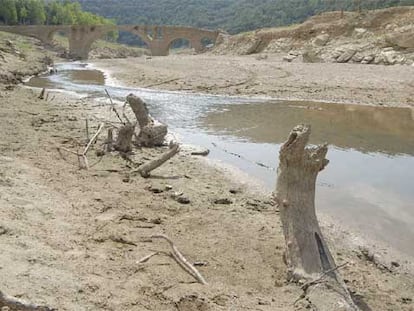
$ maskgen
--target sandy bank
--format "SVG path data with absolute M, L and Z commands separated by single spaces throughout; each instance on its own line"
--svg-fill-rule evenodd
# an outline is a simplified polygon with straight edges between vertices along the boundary
M 19 86 L 0 84 L 0 130 L 3 134 L 0 143 L 0 265 L 1 291 L 36 303 L 49 305 L 62 310 L 277 310 L 294 310 L 293 302 L 302 294 L 299 287 L 285 282 L 286 269 L 283 259 L 284 239 L 281 232 L 279 215 L 269 196 L 250 192 L 243 186 L 226 177 L 230 174 L 221 168 L 212 168 L 198 158 L 182 153 L 154 172 L 152 178 L 146 179 L 130 174 L 133 164 L 145 162 L 161 153 L 163 149 L 136 149 L 131 163 L 114 153 L 100 159 L 91 151 L 89 163 L 96 163 L 90 171 L 79 170 L 76 157 L 57 152 L 58 145 L 76 151 L 85 141 L 85 118 L 89 119 L 91 132 L 98 127 L 100 117 L 108 115 L 108 107 L 103 107 L 89 100 L 52 92 L 46 101 L 38 99 L 39 90 L 32 90 Z M 281 84 L 276 94 L 288 94 L 310 99 L 322 98 L 343 101 L 358 88 L 350 73 L 341 75 L 339 85 L 345 86 L 348 78 L 353 88 L 336 93 L 328 74 L 322 84 L 313 85 L 310 80 L 315 67 L 304 77 L 292 71 L 280 62 L 268 69 L 273 60 L 259 61 L 251 57 L 235 58 L 208 56 L 176 56 L 167 58 L 97 61 L 96 65 L 108 68 L 116 78 L 134 85 L 224 94 L 271 95 L 277 85 L 274 81 L 289 81 L 288 85 Z M 404 271 L 405 262 L 399 261 L 389 267 L 374 264 L 371 254 L 345 246 L 340 235 L 327 235 L 338 265 L 349 262 L 341 271 L 356 299 L 374 310 L 412 310 L 413 280 Z M 155 233 L 166 233 L 191 261 L 206 263 L 199 268 L 209 283 L 208 287 L 197 284 L 168 256 L 156 256 L 144 265 L 136 265 L 136 260 L 155 251 L 169 250 L 166 244 L 147 238 Z M 402 76 L 403 86 L 396 83 L 386 86 L 403 71 L 379 67 L 374 72 L 386 71 L 388 79 L 369 72 L 366 77 L 372 79 L 356 96 L 367 98 L 369 83 L 375 86 L 372 96 L 385 100 L 393 98 L 386 92 L 395 86 L 402 99 L 413 91 Z M 5 72 L 41 67 L 39 60 L 31 60 L 6 68 Z M 182 192 L 191 202 L 184 205 L 174 200 L 173 194 Z M 231 204 L 215 204 L 216 199 L 227 199 Z M 324 87 L 321 94 L 308 91 Z M 336 228 L 324 228 L 324 232 L 334 232 Z M 306 80 L 310 88 L 300 86 Z M 334 75 L 335 70 L 329 67 L 329 74 Z M 254 75 L 257 66 L 260 78 Z M 254 93 L 262 86 L 263 93 Z M 104 142 L 101 138 L 94 149 Z
M 107 155 L 89 171 L 79 171 L 76 161 L 67 154 L 63 159 L 56 150 L 56 145 L 74 149 L 85 139 L 84 127 L 86 115 L 90 117 L 91 128 L 95 128 L 99 122 L 93 118 L 108 113 L 107 108 L 99 107 L 88 101 L 59 94 L 51 94 L 49 102 L 37 99 L 38 92 L 18 87 L 12 91 L 1 87 L 0 123 L 3 139 L 0 144 L 0 215 L 0 240 L 3 251 L 0 255 L 2 290 L 12 295 L 57 307 L 61 310 L 224 310 L 230 309 L 293 310 L 292 302 L 300 295 L 300 288 L 285 283 L 285 266 L 282 259 L 284 244 L 278 213 L 268 197 L 251 193 L 225 178 L 222 170 L 211 168 L 198 159 L 183 153 L 156 171 L 150 180 L 128 175 L 132 165 L 115 155 Z M 374 310 L 412 310 L 409 299 L 414 288 L 412 281 L 394 267 L 392 272 L 379 268 L 358 251 L 349 249 L 330 238 L 338 264 L 349 262 L 342 272 L 351 290 Z M 159 256 L 142 266 L 137 266 L 134 261 L 156 250 L 168 250 L 162 242 L 148 240 L 149 235 L 161 232 L 170 235 L 184 253 L 193 261 L 207 262 L 200 270 L 209 282 L 208 287 L 197 284 L 168 257 Z M 160 153 L 160 149 L 135 150 L 134 162 L 141 162 Z M 175 192 L 183 192 L 190 200 L 189 204 L 183 205 L 175 201 L 170 195 Z M 218 198 L 229 198 L 233 204 L 225 205 L 213 203 Z M 241 189 L 234 194 L 229 191 L 235 189 Z M 91 163 L 95 162 L 95 156 L 91 155 Z
M 253 56 L 217 56 L 205 54 L 203 55 L 172 55 L 168 57 L 137 58 L 110 60 L 98 60 L 91 62 L 94 66 L 110 73 L 111 77 L 117 79 L 130 86 L 186 91 L 215 94 L 258 96 L 266 96 L 276 98 L 378 105 L 391 106 L 414 106 L 414 67 L 410 66 L 361 65 L 353 64 L 313 63 L 287 63 L 282 60 L 282 55 L 272 54 L 266 59 L 257 59 Z

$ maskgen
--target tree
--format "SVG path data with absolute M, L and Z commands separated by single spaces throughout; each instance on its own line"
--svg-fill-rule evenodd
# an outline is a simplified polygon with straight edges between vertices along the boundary
M 9 24 L 16 24 L 18 23 L 18 19 L 17 14 L 16 5 L 15 1 L 11 0 L 0 0 L 0 20 L 4 22 L 2 23 Z
M 46 20 L 46 16 L 43 2 L 42 2 L 38 0 L 29 0 L 27 8 L 28 12 L 28 17 L 30 24 L 44 24 Z
M 19 11 L 19 23 L 21 24 L 25 24 L 27 19 L 28 15 L 27 9 L 23 6 Z

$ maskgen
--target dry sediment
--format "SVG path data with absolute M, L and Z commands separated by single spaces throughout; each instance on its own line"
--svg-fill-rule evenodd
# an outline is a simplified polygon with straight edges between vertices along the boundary
M 123 159 L 116 154 L 104 156 L 101 160 L 90 151 L 90 163 L 100 162 L 88 170 L 80 170 L 75 156 L 59 154 L 57 146 L 75 150 L 86 142 L 85 117 L 89 118 L 90 131 L 94 132 L 101 122 L 100 118 L 108 113 L 108 107 L 99 107 L 85 99 L 74 98 L 64 94 L 53 94 L 48 101 L 37 98 L 40 91 L 17 86 L 13 89 L 0 84 L 0 130 L 3 135 L 0 145 L 0 241 L 2 248 L 0 255 L 0 267 L 1 291 L 24 300 L 65 310 L 227 310 L 231 309 L 294 310 L 293 302 L 302 294 L 300 286 L 285 283 L 286 267 L 283 261 L 284 240 L 280 226 L 279 214 L 269 196 L 251 192 L 227 178 L 222 169 L 212 168 L 196 157 L 181 153 L 153 172 L 151 178 L 145 179 L 130 173 L 136 163 L 143 163 L 165 152 L 165 147 L 136 150 L 131 158 Z M 350 249 L 338 242 L 338 237 L 328 235 L 337 264 L 349 262 L 341 271 L 347 285 L 357 299 L 363 301 L 373 310 L 412 310 L 413 281 L 397 265 L 385 270 L 358 250 Z M 198 268 L 210 285 L 197 284 L 168 256 L 155 256 L 143 264 L 136 265 L 137 260 L 155 252 L 166 251 L 166 246 L 153 240 L 151 235 L 168 234 L 189 261 L 203 263 Z M 157 62 L 176 66 L 175 57 L 152 61 L 158 71 Z M 195 69 L 189 73 L 189 79 L 198 73 Z M 235 75 L 230 83 L 245 77 Z M 186 59 L 196 62 L 196 57 L 182 56 Z M 219 72 L 217 80 L 223 79 L 224 73 Z M 177 197 L 187 198 L 184 205 Z M 98 141 L 96 148 L 103 143 L 103 139 Z M 225 200 L 231 204 L 217 204 Z M 154 74 L 147 82 L 156 79 Z M 200 56 L 198 63 L 206 58 Z M 248 75 L 246 80 L 255 78 Z
M 12 91 L 1 91 L 0 124 L 4 137 L 0 144 L 1 227 L 5 229 L 0 236 L 3 251 L 0 255 L 2 291 L 25 300 L 66 310 L 83 309 L 154 310 L 216 310 L 258 308 L 262 310 L 293 310 L 293 302 L 302 294 L 299 287 L 285 283 L 286 269 L 282 259 L 284 244 L 278 213 L 269 198 L 262 194 L 230 191 L 236 185 L 223 176 L 223 172 L 206 165 L 197 158 L 185 153 L 180 154 L 156 170 L 149 179 L 129 175 L 131 163 L 118 156 L 107 155 L 89 171 L 79 170 L 77 160 L 68 156 L 63 159 L 56 150 L 56 145 L 75 149 L 85 138 L 84 119 L 86 115 L 99 116 L 107 112 L 107 108 L 92 107 L 87 101 L 56 94 L 55 100 L 47 102 L 37 98 L 38 92 L 18 87 Z M 395 266 L 391 272 L 382 270 L 357 252 L 333 243 L 337 263 L 350 262 L 342 271 L 349 287 L 374 310 L 410 310 L 410 295 L 414 286 Z M 208 282 L 207 286 L 196 284 L 170 257 L 156 256 L 146 263 L 136 266 L 135 261 L 155 251 L 165 251 L 165 246 L 152 240 L 150 235 L 167 233 L 190 261 L 207 263 L 198 268 Z M 135 151 L 134 162 L 144 162 L 162 153 L 166 148 L 144 149 Z M 216 204 L 218 198 L 227 198 L 232 204 L 226 205 Z M 175 199 L 178 194 L 190 200 L 184 205 Z M 89 122 L 91 131 L 99 124 L 99 120 Z
M 101 60 L 93 61 L 92 65 L 108 73 L 113 83 L 120 81 L 128 86 L 143 87 L 150 85 L 154 88 L 158 89 L 240 96 L 253 96 L 300 100 L 379 105 L 384 106 L 414 106 L 414 66 L 408 66 L 361 65 L 352 64 L 284 62 L 281 54 L 270 54 L 266 59 L 259 59 L 253 55 L 247 56 L 212 55 L 203 54 L 194 56 L 190 55 L 172 55 L 168 57 L 159 57 L 150 59 L 140 58 L 117 60 Z

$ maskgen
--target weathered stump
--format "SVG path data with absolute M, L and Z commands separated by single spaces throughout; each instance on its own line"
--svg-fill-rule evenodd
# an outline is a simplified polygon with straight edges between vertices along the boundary
M 114 148 L 113 143 L 113 130 L 111 127 L 107 132 L 107 138 L 105 142 L 105 152 L 109 152 L 113 151 Z
M 139 135 L 137 136 L 136 141 L 137 145 L 145 147 L 161 146 L 164 142 L 166 136 L 168 132 L 167 126 L 163 124 L 156 124 L 152 125 L 148 125 L 140 129 Z
M 150 117 L 148 109 L 146 104 L 143 100 L 136 96 L 132 94 L 127 96 L 127 102 L 136 116 L 140 130 L 139 134 L 137 135 L 135 143 L 140 146 L 149 147 L 158 146 L 163 144 L 168 131 L 166 124 L 157 123 Z
M 118 136 L 114 147 L 115 150 L 126 153 L 131 151 L 132 150 L 131 145 L 132 139 L 135 129 L 135 125 L 129 124 L 127 124 L 120 128 L 118 132 Z
M 285 257 L 288 268 L 288 280 L 296 282 L 305 282 L 304 291 L 308 301 L 320 310 L 358 310 L 353 301 L 338 271 L 337 267 L 321 232 L 315 210 L 315 188 L 317 175 L 329 162 L 325 157 L 327 153 L 327 145 L 312 147 L 306 147 L 311 131 L 310 126 L 300 125 L 295 127 L 281 148 L 279 157 L 280 161 L 278 171 L 275 199 L 279 208 L 286 245 Z

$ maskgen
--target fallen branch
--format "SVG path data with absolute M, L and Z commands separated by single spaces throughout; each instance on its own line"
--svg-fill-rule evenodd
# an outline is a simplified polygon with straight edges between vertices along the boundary
M 16 310 L 21 311 L 53 311 L 58 309 L 50 308 L 51 307 L 37 305 L 25 302 L 22 300 L 9 296 L 5 295 L 4 293 L 0 291 L 0 306 L 1 310 L 8 310 L 12 311 Z
M 117 117 L 120 121 L 121 123 L 125 125 L 125 122 L 123 121 L 115 107 L 115 105 L 112 99 L 112 98 L 106 88 L 105 91 L 110 101 L 111 105 L 111 110 L 115 113 Z
M 184 270 L 192 276 L 200 283 L 204 285 L 208 285 L 205 279 L 204 278 L 194 266 L 185 258 L 177 248 L 171 239 L 167 236 L 163 234 L 158 234 L 160 235 L 154 235 L 150 237 L 153 238 L 160 238 L 166 240 L 170 245 L 172 249 L 172 253 L 171 254 L 172 256 L 176 261 L 183 269 Z
M 44 87 L 41 91 L 41 92 L 38 97 L 39 99 L 44 100 L 45 98 L 46 89 Z
M 97 139 L 100 133 L 104 127 L 104 123 L 101 123 L 97 131 L 94 135 L 89 141 L 84 150 L 82 153 L 76 152 L 63 147 L 57 147 L 58 151 L 61 154 L 62 158 L 61 150 L 74 154 L 78 157 L 78 163 L 80 168 L 84 168 L 88 170 L 90 168 L 88 159 L 87 158 L 87 153 L 92 145 Z
M 86 156 L 87 153 L 92 144 L 95 143 L 95 142 L 103 128 L 104 128 L 104 123 L 101 123 L 97 131 L 94 136 L 90 139 L 82 154 L 84 156 Z
M 154 252 L 144 257 L 137 261 L 136 262 L 137 264 L 141 264 L 146 262 L 151 258 L 159 254 L 159 252 Z
M 152 84 L 149 84 L 143 87 L 144 88 L 148 88 L 161 85 L 166 84 L 180 80 L 180 78 L 173 78 L 175 79 L 171 79 L 167 80 Z
M 326 276 L 330 273 L 340 269 L 350 263 L 346 262 L 342 264 L 326 271 L 317 278 L 313 280 L 309 281 L 301 286 L 301 289 L 305 291 L 311 286 L 318 283 Z
M 142 176 L 142 177 L 147 178 L 150 176 L 150 172 L 157 168 L 170 159 L 179 152 L 179 144 L 177 143 L 173 143 L 171 144 L 170 145 L 170 149 L 159 157 L 153 160 L 142 165 L 136 170 L 135 169 L 132 173 L 136 171 L 137 172 Z
M 89 122 L 87 117 L 85 120 L 86 136 L 86 140 L 88 141 L 90 140 L 89 129 Z

